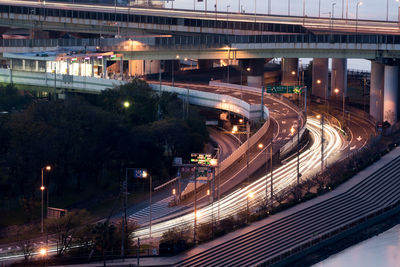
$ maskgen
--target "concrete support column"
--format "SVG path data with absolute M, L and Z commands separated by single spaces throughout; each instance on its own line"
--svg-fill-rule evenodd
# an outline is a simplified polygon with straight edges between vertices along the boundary
M 264 70 L 265 59 L 250 59 L 248 62 L 248 66 L 250 69 L 247 79 L 248 86 L 253 87 L 262 87 L 263 84 Z
M 312 74 L 313 78 L 312 87 L 312 93 L 313 95 L 324 99 L 328 98 L 328 58 L 314 58 L 313 63 L 313 67 Z
M 91 65 L 91 77 L 94 77 L 94 69 L 95 71 L 94 65 L 95 61 L 94 58 L 90 58 L 90 61 L 89 61 Z
M 201 70 L 208 71 L 212 69 L 213 68 L 213 64 L 214 60 L 209 60 L 199 59 L 198 62 L 198 68 Z
M 107 58 L 103 57 L 103 77 L 106 78 L 108 77 L 107 68 Z
M 145 74 L 149 74 L 158 73 L 160 68 L 161 61 L 159 60 L 146 60 L 145 63 Z
M 287 86 L 291 86 L 299 84 L 298 83 L 298 62 L 299 62 L 298 58 L 282 58 L 281 64 L 282 78 L 281 85 Z
M 374 117 L 378 122 L 383 122 L 383 100 L 384 80 L 384 76 L 385 68 L 384 64 L 378 63 L 372 60 L 371 65 L 371 74 L 370 97 L 370 115 Z
M 344 93 L 345 96 L 347 96 L 347 59 L 332 59 L 332 65 L 331 86 L 331 91 L 338 89 L 339 91 L 335 96 L 342 98 Z
M 384 98 L 383 113 L 383 117 L 384 121 L 388 121 L 392 125 L 397 122 L 398 98 L 398 83 L 399 67 L 395 66 L 385 65 L 384 76 Z

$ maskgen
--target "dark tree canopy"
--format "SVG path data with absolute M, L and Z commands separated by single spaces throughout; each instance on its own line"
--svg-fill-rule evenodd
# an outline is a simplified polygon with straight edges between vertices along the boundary
M 68 96 L 66 100 L 54 102 L 45 101 L 25 102 L 29 98 L 19 94 L 12 86 L 0 87 L 0 94 L 10 101 L 8 107 L 27 107 L 18 111 L 14 111 L 0 115 L 0 205 L 14 201 L 29 214 L 38 212 L 38 208 L 41 168 L 49 163 L 53 167 L 51 172 L 45 172 L 45 183 L 49 190 L 52 201 L 63 203 L 64 198 L 72 199 L 68 205 L 83 207 L 96 204 L 97 200 L 118 194 L 121 181 L 125 174 L 125 167 L 146 168 L 151 172 L 155 185 L 169 179 L 173 172 L 171 165 L 172 157 L 177 156 L 189 158 L 191 152 L 201 151 L 208 140 L 208 134 L 204 122 L 195 108 L 191 108 L 187 119 L 183 119 L 182 101 L 174 94 L 153 92 L 147 84 L 139 79 L 115 89 L 107 90 L 98 96 Z M 19 98 L 17 104 L 11 104 L 11 100 Z M 126 108 L 123 103 L 129 100 L 130 106 Z M 143 187 L 133 187 L 137 190 Z

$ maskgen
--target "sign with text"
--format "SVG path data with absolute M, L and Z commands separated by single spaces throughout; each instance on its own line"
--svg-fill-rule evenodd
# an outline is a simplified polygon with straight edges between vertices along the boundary
M 191 163 L 194 163 L 199 165 L 203 165 L 208 166 L 206 165 L 211 165 L 211 163 L 212 155 L 210 154 L 192 153 L 191 156 Z
M 267 93 L 288 94 L 296 94 L 300 93 L 300 91 L 305 87 L 295 86 L 268 86 L 266 87 Z

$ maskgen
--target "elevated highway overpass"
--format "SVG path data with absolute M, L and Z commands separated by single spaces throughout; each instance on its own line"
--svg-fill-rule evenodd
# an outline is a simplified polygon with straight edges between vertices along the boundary
M 356 32 L 364 34 L 374 33 L 396 35 L 400 35 L 400 25 L 396 20 L 387 22 L 368 20 L 318 18 L 314 17 L 282 16 L 259 14 L 228 12 L 199 11 L 172 9 L 143 8 L 135 7 L 77 4 L 50 2 L 24 1 L 18 0 L 13 2 L 0 0 L 0 26 L 7 27 L 18 27 L 30 29 L 106 34 L 129 36 L 134 33 L 168 33 L 213 34 L 247 35 L 252 34 L 311 33 L 352 33 Z
M 219 35 L 193 36 L 119 38 L 97 39 L 59 39 L 37 40 L 0 40 L 0 50 L 3 54 L 3 58 L 14 58 L 22 62 L 25 56 L 8 55 L 7 52 L 37 52 L 49 50 L 58 50 L 63 49 L 71 54 L 63 58 L 69 65 L 74 59 L 83 64 L 90 64 L 86 59 L 92 60 L 96 53 L 79 55 L 72 51 L 109 51 L 123 56 L 117 58 L 107 57 L 102 59 L 102 65 L 106 66 L 108 61 L 128 61 L 133 64 L 137 61 L 146 60 L 159 63 L 153 69 L 153 73 L 159 71 L 161 67 L 161 61 L 168 61 L 172 62 L 184 59 L 207 60 L 221 60 L 230 61 L 234 60 L 251 65 L 252 72 L 248 76 L 248 82 L 250 77 L 255 81 L 251 86 L 261 86 L 265 58 L 285 57 L 293 60 L 289 61 L 289 68 L 282 67 L 283 74 L 291 78 L 291 83 L 297 85 L 299 74 L 298 62 L 297 58 L 314 58 L 312 93 L 321 98 L 327 98 L 337 87 L 342 97 L 342 92 L 346 95 L 347 85 L 347 58 L 353 58 L 368 59 L 372 60 L 370 113 L 377 121 L 395 123 L 400 112 L 398 102 L 398 78 L 400 51 L 400 36 L 392 35 L 330 35 L 296 34 L 292 35 L 247 35 L 243 36 Z M 334 76 L 329 90 L 329 78 L 328 58 L 333 58 Z M 50 58 L 40 57 L 43 53 L 38 53 L 39 57 L 36 60 L 51 60 Z M 11 69 L 16 69 L 18 64 L 12 64 Z M 107 76 L 107 69 L 103 68 L 104 76 Z M 35 56 L 28 59 L 35 61 Z M 121 74 L 125 71 L 120 67 Z
M 129 60 L 173 60 L 186 58 L 199 59 L 236 59 L 290 57 L 321 58 L 353 58 L 377 60 L 392 60 L 400 57 L 400 36 L 380 35 L 336 35 L 327 34 L 323 35 L 259 35 L 253 36 L 249 35 L 243 36 L 214 35 L 198 36 L 173 36 L 155 37 L 136 36 L 128 38 L 67 39 L 45 39 L 31 40 L 27 39 L 15 40 L 8 40 L 0 39 L 0 53 L 9 53 L 38 52 L 59 50 L 74 51 L 85 50 L 92 51 L 101 50 L 124 54 L 124 59 Z

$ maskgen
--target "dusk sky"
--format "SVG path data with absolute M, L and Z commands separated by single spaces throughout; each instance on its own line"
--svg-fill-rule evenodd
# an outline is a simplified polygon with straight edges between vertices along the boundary
M 227 5 L 230 5 L 229 11 L 233 12 L 238 11 L 239 1 L 246 13 L 254 13 L 255 1 L 257 4 L 257 13 L 262 13 L 266 14 L 268 10 L 268 0 L 222 0 L 218 0 L 218 10 L 223 11 L 227 11 Z M 359 8 L 359 19 L 373 19 L 386 20 L 387 9 L 386 8 L 387 0 L 362 0 L 363 4 Z M 355 18 L 357 0 L 321 0 L 321 16 L 329 17 L 329 13 L 332 7 L 332 3 L 336 3 L 334 10 L 334 16 L 337 18 L 341 18 L 342 14 L 342 6 L 346 7 L 346 1 L 348 1 L 348 6 L 349 18 Z M 281 15 L 287 15 L 288 11 L 288 0 L 271 0 L 272 14 Z M 304 0 L 306 5 L 306 15 L 311 16 L 318 16 L 318 12 L 319 0 Z M 303 9 L 303 0 L 290 0 L 291 10 L 291 15 L 302 15 Z M 389 20 L 398 20 L 398 9 L 399 3 L 394 0 L 389 0 Z M 175 0 L 174 7 L 178 8 L 193 9 L 194 5 L 194 0 Z M 208 0 L 207 2 L 208 10 L 214 10 L 215 0 Z M 196 0 L 196 9 L 204 9 L 204 2 L 199 4 Z M 171 2 L 169 2 L 166 7 L 171 7 Z

